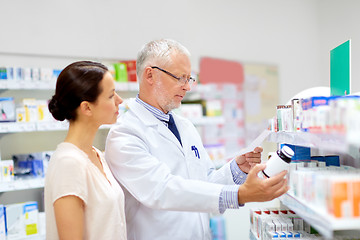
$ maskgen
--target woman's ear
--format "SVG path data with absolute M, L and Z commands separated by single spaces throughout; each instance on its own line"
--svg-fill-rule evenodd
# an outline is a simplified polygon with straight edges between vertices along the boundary
M 80 112 L 86 116 L 91 116 L 92 114 L 92 109 L 90 103 L 87 101 L 82 101 L 79 107 Z

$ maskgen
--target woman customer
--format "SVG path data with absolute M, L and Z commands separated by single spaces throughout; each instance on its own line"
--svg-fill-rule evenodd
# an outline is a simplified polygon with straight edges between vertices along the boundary
M 118 115 L 118 105 L 123 101 L 115 91 L 114 80 L 107 67 L 99 63 L 88 61 L 79 61 L 68 65 L 60 74 L 57 80 L 55 94 L 49 102 L 49 109 L 54 118 L 60 121 L 68 120 L 70 125 L 64 142 L 60 143 L 51 158 L 46 175 L 45 184 L 46 239 L 100 239 L 115 240 L 126 239 L 126 228 L 124 208 L 124 193 L 112 175 L 102 154 L 99 150 L 92 146 L 98 128 L 103 124 L 110 124 L 115 123 Z

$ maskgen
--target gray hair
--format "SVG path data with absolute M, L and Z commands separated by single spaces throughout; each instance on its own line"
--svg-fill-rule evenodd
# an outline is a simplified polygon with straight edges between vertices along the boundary
M 141 77 L 145 68 L 151 66 L 159 64 L 164 65 L 171 63 L 171 53 L 176 52 L 183 54 L 190 57 L 190 52 L 182 45 L 178 42 L 174 40 L 168 39 L 162 39 L 158 40 L 155 40 L 148 43 L 143 46 L 137 55 L 136 68 L 137 77 L 139 82 L 141 81 Z

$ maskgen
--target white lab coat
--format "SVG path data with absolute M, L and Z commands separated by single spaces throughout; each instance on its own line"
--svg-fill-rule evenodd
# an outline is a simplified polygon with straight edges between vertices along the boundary
M 216 171 L 204 147 L 196 129 L 190 121 L 182 117 L 173 114 L 175 122 L 181 136 L 182 146 L 174 135 L 161 121 L 157 119 L 147 110 L 133 99 L 129 103 L 129 109 L 110 130 L 106 141 L 105 156 L 114 176 L 121 185 L 125 193 L 125 203 L 128 239 L 133 240 L 170 240 L 188 240 L 211 239 L 211 233 L 209 227 L 209 213 L 219 213 L 219 196 L 224 184 L 230 185 L 234 184 L 229 164 L 227 164 L 220 169 Z M 193 145 L 197 148 L 200 159 L 196 155 Z

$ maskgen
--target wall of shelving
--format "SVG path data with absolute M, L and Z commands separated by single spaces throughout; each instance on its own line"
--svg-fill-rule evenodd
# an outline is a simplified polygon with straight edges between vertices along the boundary
M 308 201 L 299 197 L 294 194 L 295 189 L 291 189 L 288 193 L 279 198 L 281 205 L 292 210 L 318 231 L 321 235 L 327 239 L 333 239 L 335 235 L 346 235 L 346 233 L 352 233 L 359 237 L 360 231 L 360 217 L 344 217 L 338 218 L 324 210 L 327 208 L 318 208 L 313 201 Z M 325 155 L 329 153 L 332 154 L 336 154 L 340 156 L 340 164 L 356 168 L 360 168 L 360 157 L 359 153 L 360 145 L 358 144 L 348 143 L 344 135 L 340 134 L 312 133 L 306 132 L 273 132 L 268 136 L 267 140 L 279 144 L 284 143 L 312 148 L 311 150 L 320 151 Z M 334 174 L 340 174 L 340 172 L 334 172 Z M 330 188 L 326 188 L 326 192 L 330 190 Z M 310 192 L 310 189 L 305 190 Z
M 42 151 L 50 151 L 55 149 L 58 144 L 66 137 L 66 131 L 62 131 L 67 127 L 54 127 L 50 126 L 48 131 L 46 125 L 44 126 L 39 123 L 23 123 L 19 124 L 9 123 L 3 123 L 0 132 L 1 159 L 11 159 L 12 154 L 27 153 Z M 55 82 L 28 81 L 16 82 L 10 84 L 5 81 L 0 81 L 0 97 L 13 97 L 15 102 L 18 103 L 24 98 L 49 99 L 54 94 Z M 9 53 L 5 54 L 0 54 L 0 63 L 5 66 L 28 67 L 43 68 L 62 69 L 71 62 L 86 59 L 79 57 L 68 57 L 45 55 L 33 55 L 14 53 Z M 107 130 L 100 130 L 94 145 L 100 149 L 104 149 L 104 143 Z M 116 60 L 108 59 L 103 60 L 106 64 Z M 131 95 L 131 90 L 126 95 Z M 42 129 L 47 131 L 37 131 Z M 93 61 L 98 59 L 89 59 Z

